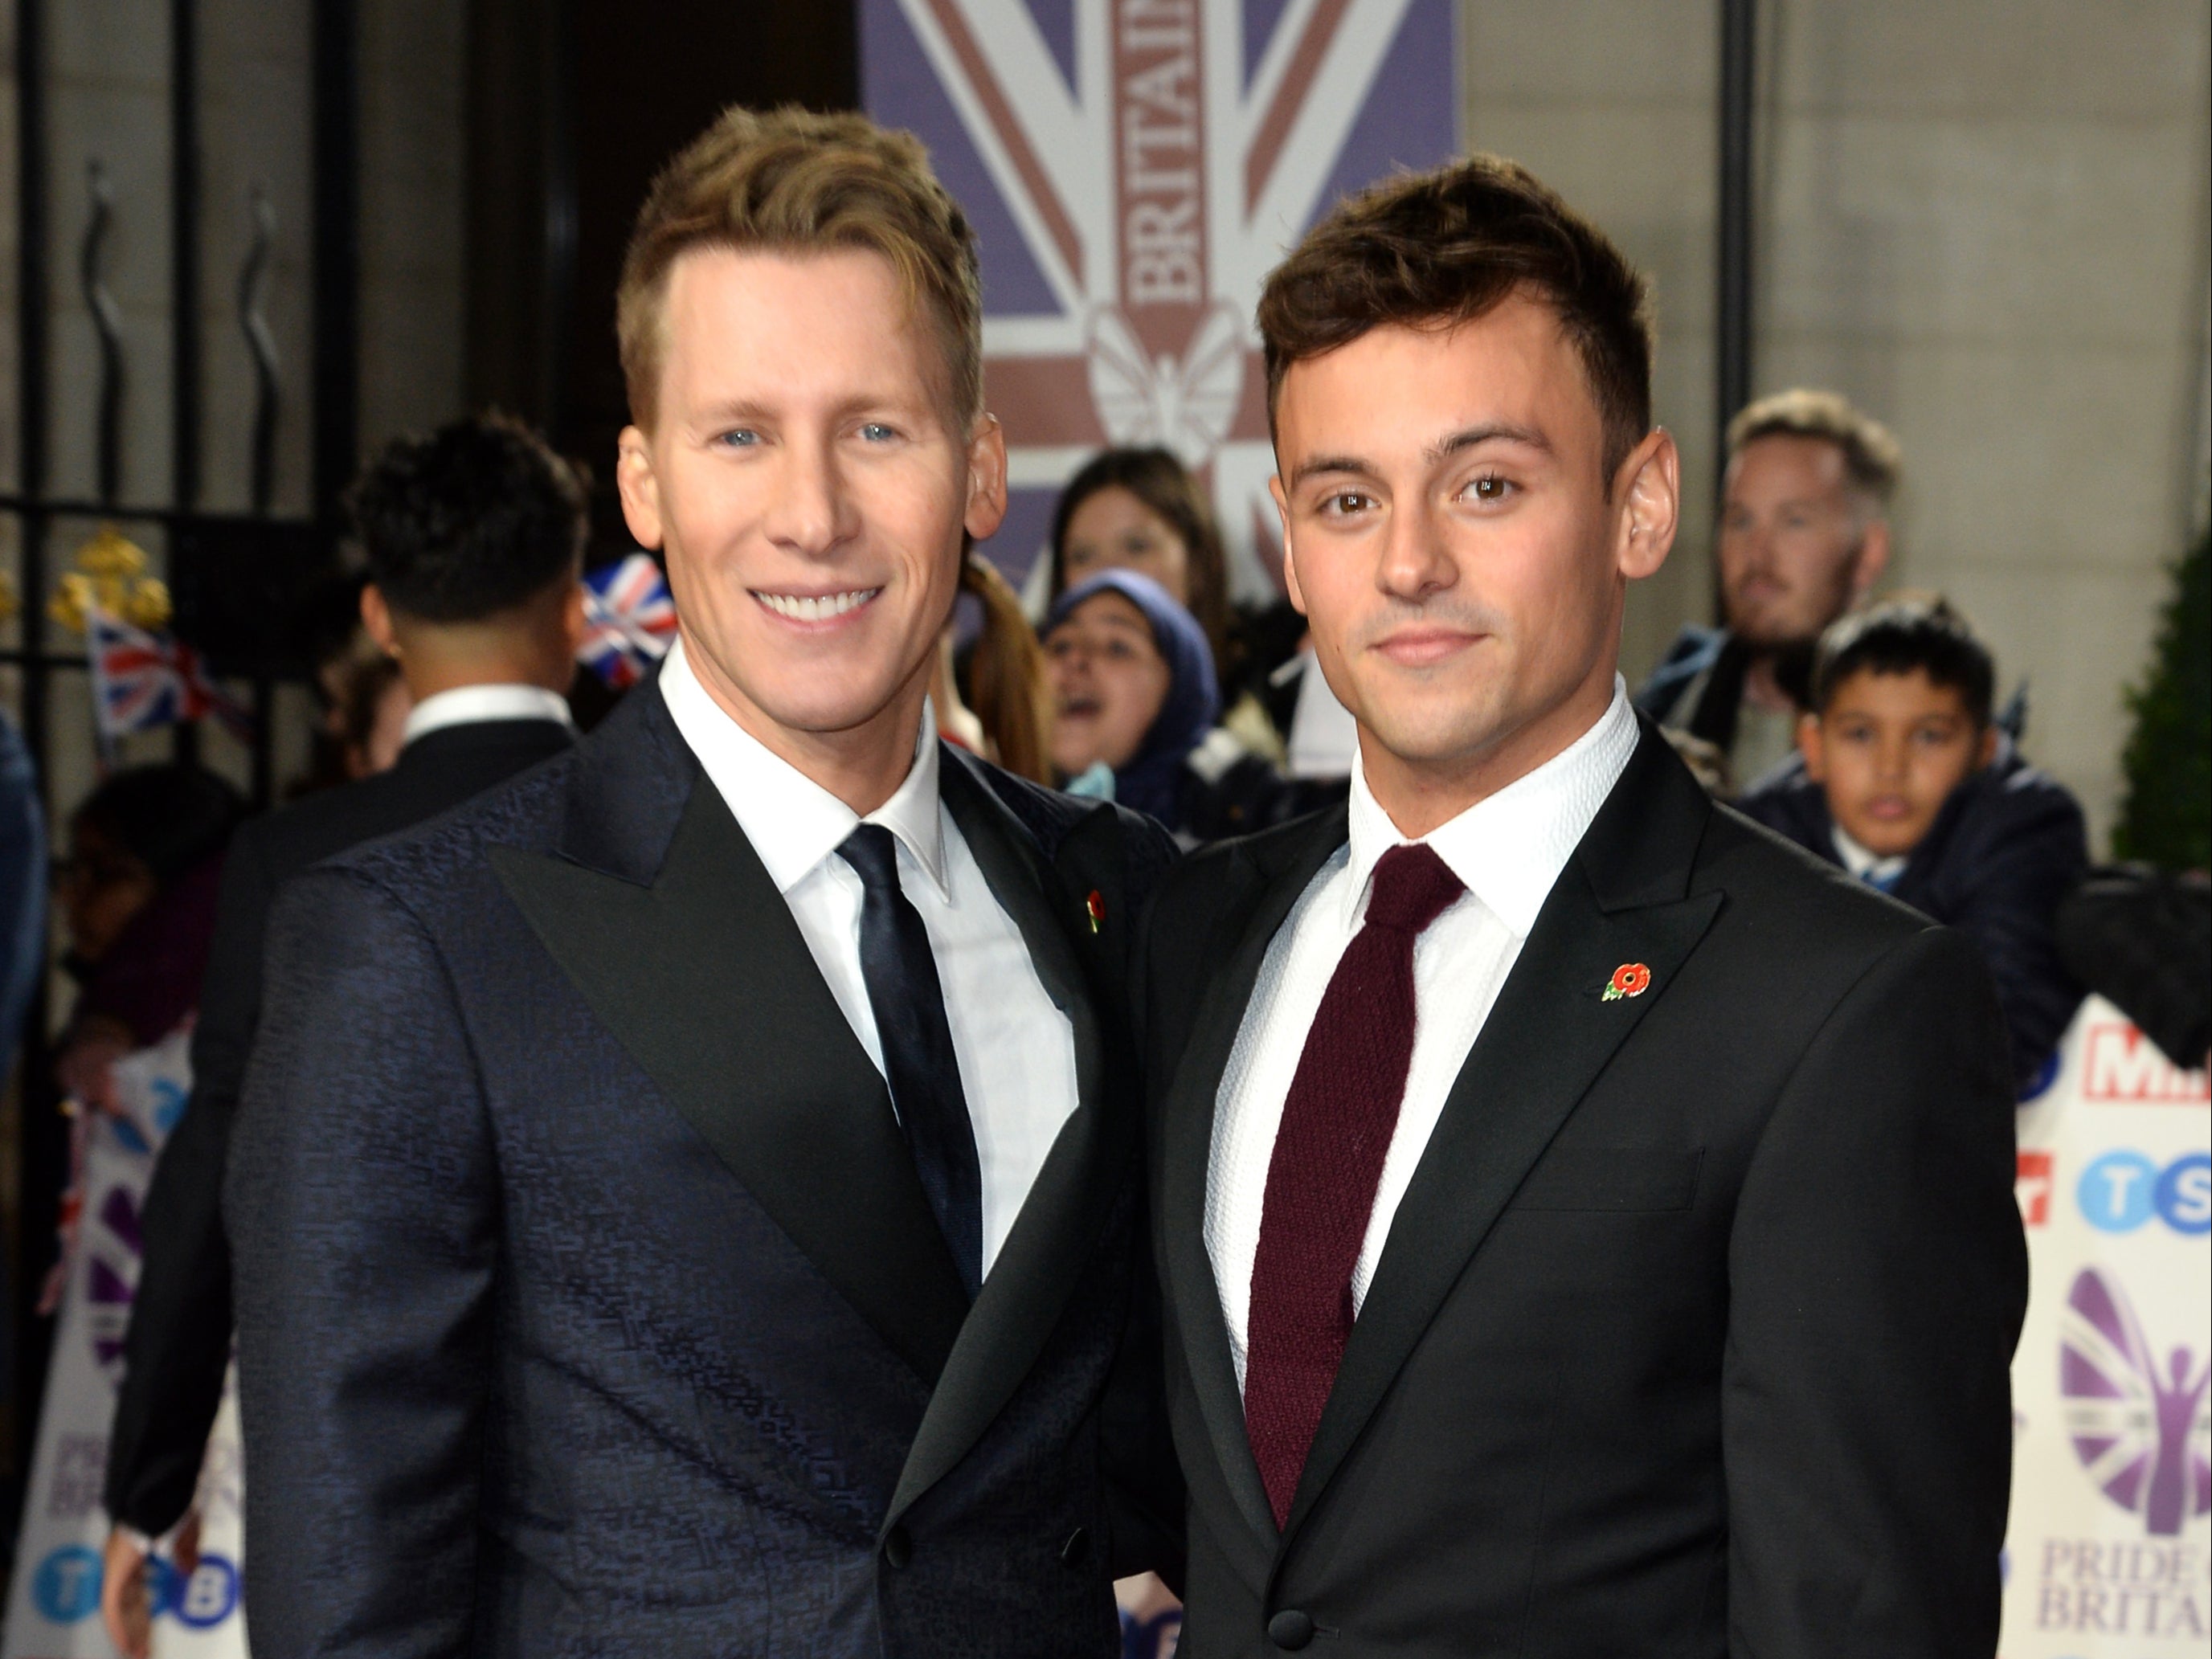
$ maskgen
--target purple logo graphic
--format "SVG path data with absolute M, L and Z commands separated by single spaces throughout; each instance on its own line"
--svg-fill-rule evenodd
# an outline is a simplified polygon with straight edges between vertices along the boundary
M 143 1242 L 137 1205 L 125 1187 L 112 1188 L 97 1212 L 98 1228 L 87 1228 L 87 1243 L 90 1249 L 87 1296 L 90 1340 L 96 1364 L 110 1381 L 118 1383 Z
M 2085 1470 L 2106 1497 L 2129 1512 L 2142 1514 L 2151 1536 L 2178 1536 L 2188 1519 L 2212 1510 L 2212 1402 L 2207 1402 L 2212 1371 L 2188 1346 L 2175 1346 L 2160 1362 L 2124 1293 L 2096 1269 L 2084 1269 L 2074 1280 L 2061 1347 L 2060 1367 L 2069 1434 Z

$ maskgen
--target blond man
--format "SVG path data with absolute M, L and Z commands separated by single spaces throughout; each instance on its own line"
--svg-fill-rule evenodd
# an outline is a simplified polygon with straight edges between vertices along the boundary
M 911 140 L 854 117 L 732 112 L 669 165 L 640 215 L 617 302 L 632 411 L 616 470 L 631 530 L 666 558 L 681 635 L 664 668 L 573 753 L 434 825 L 325 866 L 291 889 L 271 921 L 269 1000 L 227 1193 L 237 1253 L 250 1513 L 248 1610 L 257 1654 L 1069 1655 L 1115 1651 L 1110 1575 L 1160 1563 L 1175 1505 L 1171 1474 L 1109 1455 L 1101 1421 L 1147 1441 L 1146 1392 L 1110 1393 L 1134 1298 L 1136 1144 L 1116 1008 L 1129 921 L 1168 854 L 1149 824 L 1016 781 L 938 743 L 925 695 L 968 540 L 991 533 L 1005 507 L 1005 445 L 981 404 L 977 259 L 969 228 Z
M 1731 783 L 1746 789 L 1790 757 L 1815 643 L 1824 629 L 1865 598 L 1889 565 L 1893 538 L 1888 516 L 1901 470 L 1901 451 L 1889 429 L 1832 391 L 1797 388 L 1767 396 L 1744 408 L 1729 424 L 1722 507 L 1715 548 L 1723 627 L 1686 627 L 1637 696 L 1637 706 L 1663 726 L 1714 745 L 1726 760 Z

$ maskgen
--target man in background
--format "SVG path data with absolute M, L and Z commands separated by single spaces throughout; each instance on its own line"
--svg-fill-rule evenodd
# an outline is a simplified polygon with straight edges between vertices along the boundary
M 1893 549 L 1888 513 L 1901 466 L 1899 448 L 1890 432 L 1834 392 L 1793 388 L 1750 404 L 1731 421 L 1717 554 L 1723 627 L 1686 627 L 1634 701 L 1664 727 L 1713 745 L 1726 761 L 1725 779 L 1732 788 L 1747 788 L 1792 755 L 1814 647 L 1823 630 L 1863 598 L 1887 567 Z
M 586 523 L 584 491 L 573 471 L 523 426 L 491 417 L 465 420 L 391 444 L 357 483 L 351 501 L 370 576 L 360 605 L 368 633 L 398 662 L 414 702 L 396 766 L 248 824 L 236 835 L 224 870 L 216 932 L 192 1049 L 192 1101 L 160 1158 L 143 1211 L 145 1249 L 109 1450 L 104 1501 L 112 1522 L 102 1589 L 103 1617 L 118 1649 L 137 1659 L 149 1651 L 146 1562 L 156 1539 L 174 1531 L 178 1565 L 188 1571 L 197 1549 L 191 1503 L 228 1364 L 233 1325 L 230 1252 L 219 1208 L 231 1127 L 262 1005 L 264 927 L 276 893 L 290 877 L 345 848 L 430 817 L 571 745 L 565 698 L 583 625 L 579 573 Z

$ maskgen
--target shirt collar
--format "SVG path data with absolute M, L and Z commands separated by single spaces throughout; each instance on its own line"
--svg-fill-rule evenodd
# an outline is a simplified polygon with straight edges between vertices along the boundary
M 768 748 L 714 702 L 690 666 L 680 637 L 665 658 L 657 682 L 674 723 L 731 810 L 781 893 L 787 894 L 831 855 L 862 820 L 843 802 Z M 896 792 L 865 820 L 890 830 L 943 897 L 951 898 L 939 801 L 939 756 L 933 707 L 925 700 L 912 766 Z
M 1419 839 L 1436 852 L 1470 891 L 1519 938 L 1527 938 L 1551 889 L 1626 768 L 1640 736 L 1622 678 L 1616 674 L 1613 700 L 1599 720 L 1561 753 Z M 1351 789 L 1346 925 L 1347 932 L 1361 916 L 1374 866 L 1389 849 L 1407 842 L 1372 795 L 1356 756 Z
M 533 719 L 550 720 L 573 729 L 573 720 L 567 701 L 557 693 L 541 686 L 520 684 L 487 684 L 465 686 L 434 694 L 413 706 L 404 725 L 403 743 L 410 743 L 433 732 L 451 726 L 489 721 Z
M 1832 841 L 1846 869 L 1852 876 L 1887 890 L 1902 874 L 1909 860 L 1909 854 L 1880 856 L 1853 838 L 1840 824 L 1832 826 Z

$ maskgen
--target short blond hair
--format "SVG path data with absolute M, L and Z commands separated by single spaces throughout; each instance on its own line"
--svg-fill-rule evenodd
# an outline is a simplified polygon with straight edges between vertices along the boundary
M 764 112 L 733 106 L 668 162 L 653 181 L 629 239 L 617 295 L 617 336 L 632 420 L 650 430 L 666 347 L 665 305 L 669 272 L 681 255 L 701 247 L 800 253 L 862 249 L 882 255 L 896 271 L 910 305 L 927 310 L 943 347 L 953 410 L 970 427 L 982 413 L 981 290 L 976 240 L 965 214 L 930 170 L 926 147 L 908 132 L 885 129 L 858 113 L 818 113 L 791 106 Z
M 1794 387 L 1764 397 L 1744 407 L 1730 422 L 1726 434 L 1728 457 L 1732 460 L 1749 444 L 1761 438 L 1780 435 L 1809 438 L 1828 442 L 1841 452 L 1850 486 L 1880 511 L 1887 509 L 1894 495 L 1902 467 L 1902 449 L 1890 430 L 1836 392 Z

